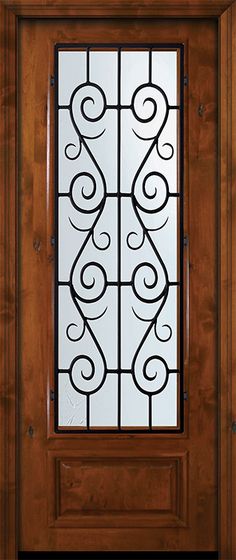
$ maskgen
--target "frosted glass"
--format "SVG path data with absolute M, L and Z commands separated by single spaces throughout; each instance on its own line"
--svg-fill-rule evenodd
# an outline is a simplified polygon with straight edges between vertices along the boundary
M 149 430 L 178 427 L 178 379 L 181 374 L 181 340 L 180 325 L 182 288 L 180 224 L 180 195 L 181 187 L 179 179 L 180 157 L 179 153 L 180 135 L 178 93 L 179 71 L 177 61 L 178 47 L 168 50 L 153 48 L 106 48 L 82 47 L 58 51 L 57 167 L 56 250 L 57 254 L 56 275 L 56 367 L 58 398 L 58 428 L 68 430 Z
M 61 51 L 58 58 L 59 66 L 58 94 L 59 105 L 64 105 L 69 104 L 70 98 L 72 93 L 77 86 L 82 83 L 86 81 L 86 51 L 64 51 L 66 52 Z
M 172 373 L 169 377 L 168 383 L 164 391 L 152 397 L 153 401 L 152 412 L 152 420 L 153 426 L 159 427 L 164 426 L 175 427 L 177 424 L 177 386 L 178 381 L 177 378 L 177 374 Z
M 165 92 L 167 97 L 170 104 L 175 105 L 177 104 L 177 51 L 167 51 L 159 50 L 157 51 L 153 50 L 152 55 L 152 79 L 154 83 L 158 84 Z
M 117 388 L 118 382 L 117 375 L 113 374 L 107 374 L 105 382 L 101 389 L 93 395 L 91 397 L 91 411 L 90 422 L 91 426 L 105 426 L 116 427 L 117 423 Z
M 68 375 L 60 373 L 58 377 L 58 383 L 59 395 L 64 397 L 59 399 L 59 426 L 63 426 L 67 429 L 72 426 L 86 427 L 86 397 L 74 390 L 70 382 Z
M 147 395 L 143 394 L 136 386 L 131 375 L 124 373 L 121 376 L 121 392 L 122 410 L 121 425 L 126 428 L 131 427 L 148 427 L 148 399 Z

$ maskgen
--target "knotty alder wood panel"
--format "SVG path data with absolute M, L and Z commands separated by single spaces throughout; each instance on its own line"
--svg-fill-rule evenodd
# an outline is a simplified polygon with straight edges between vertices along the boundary
M 30 17 L 110 17 L 150 18 L 157 17 L 163 18 L 172 17 L 189 17 L 193 18 L 198 17 L 218 17 L 232 4 L 231 0 L 201 0 L 181 0 L 181 2 L 176 2 L 176 0 L 159 0 L 158 2 L 151 0 L 147 1 L 143 0 L 136 2 L 136 0 L 119 0 L 115 1 L 111 0 L 92 0 L 89 4 L 86 0 L 77 3 L 73 2 L 65 2 L 65 0 L 56 0 L 53 4 L 45 1 L 43 5 L 36 0 L 11 0 L 10 7 L 17 16 Z M 7 0 L 3 0 L 2 3 L 8 5 Z
M 76 450 L 66 452 L 61 459 L 56 452 L 49 452 L 49 468 L 51 468 L 51 478 L 55 477 L 55 484 L 52 491 L 56 493 L 56 504 L 54 508 L 54 499 L 50 500 L 50 527 L 84 527 L 85 520 L 88 527 L 114 527 L 123 526 L 125 521 L 125 527 L 133 527 L 135 518 L 135 526 L 164 527 L 186 527 L 187 521 L 187 498 L 186 477 L 188 456 L 187 452 L 178 452 L 173 455 L 161 453 L 156 458 L 124 457 L 94 457 L 90 458 L 79 457 Z M 94 489 L 94 480 L 98 481 Z
M 19 145 L 19 281 L 20 315 L 19 366 L 20 412 L 19 433 L 20 467 L 19 534 L 20 550 L 217 550 L 217 394 L 216 325 L 217 307 L 216 278 L 217 256 L 216 237 L 217 153 L 217 24 L 213 21 L 180 22 L 170 21 L 47 21 L 21 20 L 19 36 Z M 54 210 L 53 199 L 54 182 L 53 171 L 53 88 L 50 84 L 50 76 L 53 72 L 53 45 L 58 42 L 133 43 L 156 42 L 185 43 L 185 71 L 189 77 L 189 86 L 185 88 L 185 231 L 189 234 L 190 276 L 189 298 L 190 330 L 185 329 L 186 369 L 186 389 L 190 400 L 185 401 L 185 433 L 176 435 L 132 434 L 110 434 L 55 435 L 52 428 L 53 404 L 49 399 L 53 380 L 53 294 L 54 250 L 50 240 L 54 233 L 53 214 Z M 157 477 L 155 468 L 150 476 L 150 483 L 160 484 L 156 507 L 167 507 L 168 497 L 172 491 L 170 507 L 175 513 L 175 524 L 165 515 L 154 517 L 153 504 L 147 492 L 147 510 L 143 511 L 147 487 L 144 472 L 159 465 L 174 465 L 177 475 Z M 119 516 L 113 508 L 113 495 L 126 489 L 129 508 L 119 501 Z M 135 484 L 130 486 L 130 473 L 134 465 L 140 481 L 139 498 Z M 65 526 L 58 526 L 57 513 L 63 510 Z M 179 457 L 185 457 L 184 468 L 178 467 Z M 88 503 L 94 503 L 91 513 L 86 510 Z M 69 478 L 65 479 L 65 468 L 70 469 Z M 101 509 L 104 500 L 111 505 Z M 108 488 L 99 485 L 102 479 Z M 98 464 L 103 473 L 98 475 Z M 78 505 L 73 503 L 78 495 Z M 181 518 L 184 526 L 178 526 Z M 90 481 L 82 485 L 81 480 Z

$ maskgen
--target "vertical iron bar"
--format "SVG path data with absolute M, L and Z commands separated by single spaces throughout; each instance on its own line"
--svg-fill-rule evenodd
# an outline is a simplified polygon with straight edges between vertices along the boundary
M 153 396 L 149 395 L 149 428 L 151 431 L 152 427 L 152 397 Z M 152 49 L 150 49 L 149 52 L 149 77 L 150 85 L 152 82 Z
M 86 407 L 87 423 L 87 430 L 90 430 L 90 396 L 88 393 L 86 396 Z
M 59 416 L 58 405 L 59 407 L 58 382 L 58 315 L 59 311 L 58 306 L 58 206 L 59 202 L 58 191 L 58 124 L 59 113 L 58 108 L 58 63 L 59 51 L 55 46 L 55 66 L 54 70 L 55 82 L 55 87 L 54 92 L 55 98 L 54 102 L 55 148 L 55 156 L 54 179 L 54 203 L 55 207 L 54 218 L 54 227 L 55 249 L 55 257 L 54 280 L 54 303 L 55 307 L 54 316 L 54 342 L 55 340 L 54 349 L 54 376 L 55 398 L 54 414 L 55 430 L 57 430 L 59 421 Z
M 90 53 L 90 49 L 88 46 L 87 50 L 86 61 L 86 66 L 87 78 L 87 82 L 91 81 L 90 80 L 90 61 L 89 57 Z
M 149 52 L 149 82 L 151 85 L 152 81 L 152 49 L 150 49 Z
M 183 318 L 184 310 L 183 308 L 184 304 L 184 275 L 183 271 L 184 259 L 184 45 L 180 45 L 180 118 L 180 129 L 179 133 L 180 143 L 180 212 L 180 230 L 179 234 L 180 238 L 180 323 L 179 330 L 180 334 L 179 338 L 180 350 L 180 420 L 180 431 L 184 431 L 184 401 L 183 397 L 184 387 L 184 322 Z
M 118 249 L 117 262 L 118 267 L 117 268 L 117 288 L 118 286 L 117 294 L 118 302 L 117 300 L 118 318 L 117 324 L 118 334 L 117 332 L 118 338 L 118 408 L 118 428 L 120 431 L 121 423 L 121 352 L 121 200 L 120 193 L 121 155 L 121 84 L 121 50 L 119 47 L 118 52 L 118 92 L 117 103 L 118 107 L 117 114 L 117 155 L 118 159 L 117 164 L 117 207 L 118 211 L 117 220 L 117 245 Z
M 148 395 L 149 412 L 149 428 L 151 431 L 152 427 L 152 395 Z

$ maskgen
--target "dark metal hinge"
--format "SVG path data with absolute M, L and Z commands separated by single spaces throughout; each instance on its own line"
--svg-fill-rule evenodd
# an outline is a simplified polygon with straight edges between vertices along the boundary
M 189 82 L 189 78 L 188 75 L 185 75 L 184 78 L 184 86 L 187 86 Z
M 50 85 L 53 86 L 55 85 L 55 79 L 53 75 L 51 75 L 50 78 Z
M 188 400 L 188 392 L 186 391 L 184 391 L 184 400 Z
M 185 235 L 184 236 L 184 246 L 188 246 L 189 242 L 189 238 L 187 234 Z
M 53 236 L 51 236 L 51 245 L 54 246 L 55 244 L 55 237 Z
M 54 390 L 51 389 L 50 392 L 50 400 L 53 401 L 55 400 L 55 394 Z

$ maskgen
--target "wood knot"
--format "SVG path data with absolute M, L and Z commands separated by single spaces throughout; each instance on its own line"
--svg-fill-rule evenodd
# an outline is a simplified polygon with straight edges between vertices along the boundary
M 205 111 L 206 110 L 204 105 L 202 104 L 200 104 L 198 108 L 198 114 L 201 118 L 202 117 Z
M 36 252 L 39 253 L 41 249 L 41 239 L 39 237 L 35 237 L 33 241 L 33 247 Z

